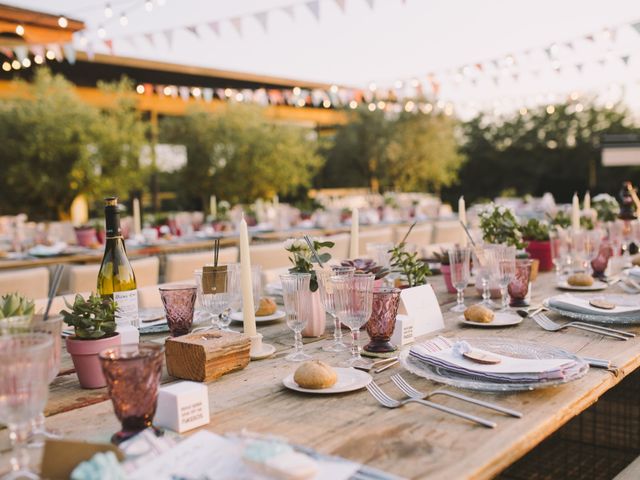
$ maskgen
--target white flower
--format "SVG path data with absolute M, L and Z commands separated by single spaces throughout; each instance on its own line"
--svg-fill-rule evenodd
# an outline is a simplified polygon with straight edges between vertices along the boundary
M 294 248 L 297 250 L 306 250 L 308 249 L 308 245 L 306 243 L 303 239 L 296 239 L 294 242 Z
M 285 250 L 291 251 L 294 245 L 295 239 L 291 238 L 290 238 L 284 242 L 284 246 Z

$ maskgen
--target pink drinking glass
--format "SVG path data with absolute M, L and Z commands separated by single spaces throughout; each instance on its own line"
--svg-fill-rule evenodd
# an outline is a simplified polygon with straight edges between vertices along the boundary
M 513 307 L 522 307 L 530 305 L 528 304 L 527 297 L 529 289 L 532 261 L 529 259 L 516 259 L 515 264 L 515 274 L 508 286 L 508 293 L 511 299 L 510 306 Z
M 382 287 L 374 287 L 373 293 L 372 310 L 371 316 L 365 326 L 371 340 L 364 348 L 368 352 L 390 352 L 394 351 L 398 348 L 390 342 L 395 326 L 400 297 L 401 290 L 396 288 Z
M 194 285 L 175 285 L 159 287 L 160 294 L 165 310 L 167 321 L 171 336 L 175 337 L 184 335 L 190 332 L 193 322 L 195 301 L 197 296 L 197 287 Z

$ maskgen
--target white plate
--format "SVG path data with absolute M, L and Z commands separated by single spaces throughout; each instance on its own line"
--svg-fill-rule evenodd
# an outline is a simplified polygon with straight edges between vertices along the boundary
M 282 310 L 275 310 L 277 311 L 273 314 L 265 316 L 255 316 L 256 323 L 273 322 L 272 321 L 280 320 L 286 317 L 286 313 Z M 243 312 L 233 312 L 230 316 L 231 320 L 235 322 L 243 322 Z
M 365 372 L 351 368 L 344 368 L 334 367 L 338 377 L 337 382 L 331 387 L 323 389 L 306 389 L 299 386 L 293 379 L 294 375 L 293 373 L 283 379 L 283 385 L 287 388 L 297 391 L 306 393 L 329 394 L 349 392 L 361 389 L 372 381 L 372 376 Z
M 557 288 L 564 290 L 577 291 L 600 291 L 606 289 L 608 285 L 604 282 L 595 279 L 593 285 L 589 286 L 576 286 L 570 285 L 565 281 L 557 283 Z
M 464 318 L 464 315 L 459 316 L 458 319 L 462 324 L 475 327 L 486 328 L 497 328 L 516 325 L 520 324 L 523 320 L 523 318 L 516 314 L 511 312 L 501 312 L 497 311 L 499 312 L 494 312 L 494 318 L 492 322 L 488 323 L 484 323 L 468 321 Z

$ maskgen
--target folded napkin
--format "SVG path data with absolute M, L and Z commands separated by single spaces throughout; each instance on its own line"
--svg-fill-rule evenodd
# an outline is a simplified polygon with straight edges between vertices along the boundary
M 633 267 L 627 270 L 627 274 L 631 276 L 636 278 L 640 278 L 640 266 L 633 266 Z
M 572 294 L 566 293 L 552 297 L 547 300 L 549 306 L 562 310 L 578 313 L 607 316 L 628 316 L 637 314 L 640 315 L 640 303 L 626 301 L 622 302 L 620 296 L 604 295 L 602 294 L 590 296 L 576 296 Z M 616 308 L 609 310 L 593 307 L 589 302 L 594 299 L 601 299 L 616 304 Z
M 501 359 L 500 363 L 490 365 L 477 363 L 462 356 L 466 342 L 460 342 L 453 344 L 447 339 L 439 336 L 434 339 L 412 346 L 409 353 L 414 358 L 430 365 L 442 368 L 454 373 L 476 379 L 504 383 L 528 383 L 559 379 L 563 379 L 579 368 L 579 364 L 575 360 L 564 358 L 538 359 L 526 359 L 510 357 L 492 352 L 488 352 L 493 356 Z M 478 351 L 483 350 L 473 348 Z

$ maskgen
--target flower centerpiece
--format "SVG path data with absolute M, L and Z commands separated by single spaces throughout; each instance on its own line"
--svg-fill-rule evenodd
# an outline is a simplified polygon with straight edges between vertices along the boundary
M 539 260 L 539 271 L 550 271 L 553 267 L 549 230 L 549 226 L 547 222 L 532 218 L 530 219 L 520 227 L 523 239 L 527 242 L 525 249 L 531 258 Z
M 86 300 L 82 295 L 77 294 L 72 305 L 65 301 L 68 310 L 61 311 L 65 324 L 74 327 L 75 334 L 66 339 L 67 350 L 70 354 L 82 388 L 97 388 L 104 387 L 106 383 L 99 361 L 98 354 L 101 350 L 120 345 L 119 335 L 116 331 L 116 322 L 115 317 L 118 307 L 112 298 L 103 298 L 92 292 Z
M 592 200 L 591 207 L 596 211 L 598 220 L 605 222 L 615 221 L 617 219 L 620 212 L 620 207 L 618 201 L 612 196 L 605 193 L 597 194 Z
M 303 312 L 307 317 L 307 324 L 301 334 L 306 337 L 316 337 L 324 334 L 326 319 L 326 314 L 321 302 L 318 287 L 318 282 L 314 265 L 317 261 L 305 239 L 295 238 L 285 240 L 284 249 L 293 255 L 289 258 L 293 265 L 289 270 L 290 273 L 309 273 L 311 276 L 310 282 L 311 298 L 311 304 L 307 312 Z M 325 264 L 329 262 L 331 258 L 331 254 L 327 252 L 322 253 L 321 250 L 327 248 L 332 248 L 335 244 L 330 241 L 319 241 L 315 239 L 310 239 L 311 243 L 321 263 Z
M 520 229 L 520 225 L 516 216 L 512 210 L 502 205 L 496 205 L 492 203 L 484 210 L 479 214 L 480 222 L 480 228 L 482 232 L 482 237 L 485 242 L 493 244 L 503 244 L 515 247 L 522 250 L 525 246 Z

